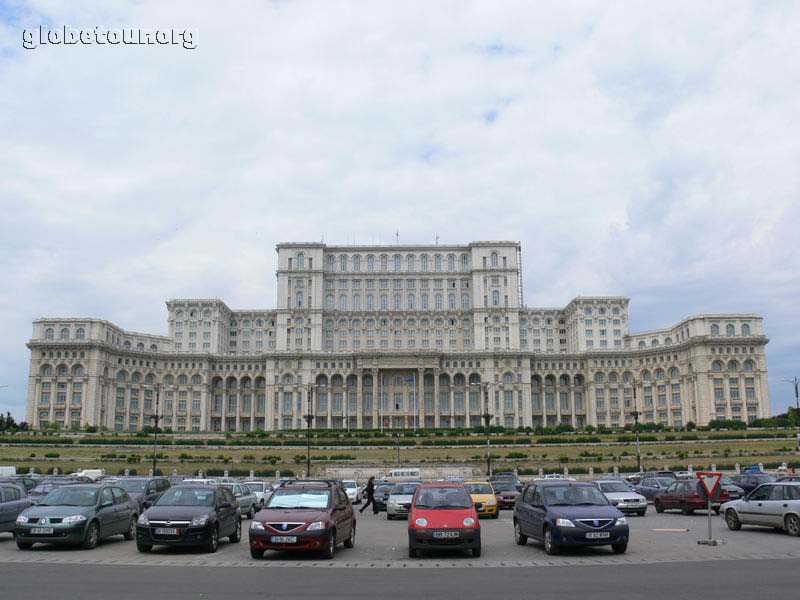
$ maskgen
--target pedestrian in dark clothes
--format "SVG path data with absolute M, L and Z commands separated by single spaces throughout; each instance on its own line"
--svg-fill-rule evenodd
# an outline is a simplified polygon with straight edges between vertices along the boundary
M 374 476 L 369 477 L 369 478 L 364 491 L 366 495 L 367 499 L 366 503 L 361 508 L 359 512 L 363 513 L 366 508 L 371 504 L 373 509 L 373 514 L 378 514 L 378 511 L 374 501 L 374 494 L 375 490 L 374 481 Z

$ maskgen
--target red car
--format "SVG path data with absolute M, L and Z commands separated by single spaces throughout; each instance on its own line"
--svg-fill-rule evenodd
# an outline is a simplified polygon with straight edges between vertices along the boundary
M 481 535 L 479 519 L 471 497 L 462 483 L 424 483 L 417 488 L 413 498 L 408 518 L 409 557 L 414 559 L 424 551 L 442 549 L 454 549 L 471 550 L 473 557 L 481 556 Z
M 513 509 L 517 499 L 520 495 L 519 489 L 515 483 L 511 481 L 494 481 L 492 483 L 495 493 L 499 509 Z
M 655 510 L 660 513 L 670 509 L 680 509 L 683 514 L 687 515 L 692 513 L 696 510 L 708 510 L 707 500 L 699 493 L 698 489 L 700 482 L 695 478 L 694 480 L 677 480 L 655 496 L 654 503 Z M 723 490 L 718 500 L 712 500 L 711 506 L 715 513 L 719 515 L 721 504 L 730 500 L 729 493 Z

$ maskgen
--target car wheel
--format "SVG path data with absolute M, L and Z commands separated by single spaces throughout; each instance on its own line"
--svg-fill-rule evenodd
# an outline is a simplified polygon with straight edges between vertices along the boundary
M 91 522 L 88 527 L 84 539 L 82 543 L 82 548 L 87 549 L 93 549 L 97 546 L 99 539 L 99 525 L 95 522 Z
M 219 539 L 219 534 L 217 526 L 213 526 L 210 533 L 210 537 L 207 543 L 205 548 L 208 553 L 214 553 L 217 551 Z
M 496 519 L 499 518 L 499 511 L 497 512 L 491 516 L 492 519 Z
M 387 512 L 387 520 L 393 520 L 393 515 Z
M 472 551 L 472 556 L 475 558 L 477 558 L 481 556 L 481 548 L 480 546 L 476 548 L 473 548 Z
M 654 507 L 657 513 L 662 513 L 664 512 L 664 508 L 657 499 L 655 502 L 654 500 Z
M 623 554 L 626 552 L 627 548 L 627 543 L 622 543 L 624 544 L 614 544 L 612 545 L 612 549 L 615 554 Z
M 29 543 L 25 543 L 18 540 L 17 541 L 16 543 L 19 550 L 29 550 L 32 548 L 33 544 Z
M 730 530 L 736 531 L 741 529 L 741 523 L 734 509 L 730 509 L 726 511 L 725 518 L 726 523 Z
M 786 531 L 792 536 L 796 537 L 800 536 L 800 518 L 794 514 L 790 514 L 785 517 L 785 523 Z
M 252 519 L 255 514 L 256 510 L 255 505 L 251 505 L 249 510 L 246 514 L 246 518 L 248 519 Z
M 519 522 L 515 520 L 514 525 L 514 538 L 517 545 L 526 545 L 528 540 L 527 536 L 521 532 L 521 528 Z
M 353 548 L 355 543 L 356 532 L 356 528 L 354 524 L 351 526 L 351 530 L 349 538 L 344 542 L 344 548 Z
M 418 550 L 414 548 L 410 547 L 409 548 L 409 552 L 408 550 L 409 558 L 418 558 L 419 554 Z
M 238 519 L 237 522 L 234 533 L 229 537 L 230 542 L 235 543 L 239 543 L 241 540 L 241 519 Z
M 263 550 L 256 549 L 251 547 L 250 552 L 251 558 L 256 559 L 262 559 L 265 551 Z
M 137 550 L 141 553 L 150 553 L 153 547 L 150 545 L 145 544 L 137 542 Z
M 137 517 L 135 514 L 131 519 L 131 521 L 128 530 L 124 534 L 124 539 L 128 541 L 135 539 L 136 533 Z
M 548 555 L 555 555 L 559 554 L 559 550 L 558 546 L 554 543 L 552 537 L 552 533 L 549 527 L 544 529 L 544 549 Z
M 689 506 L 685 503 L 681 503 L 680 508 L 682 514 L 685 515 L 689 515 L 693 513 L 694 511 L 688 507 Z
M 337 542 L 336 541 L 335 530 L 330 532 L 328 545 L 323 553 L 323 558 L 329 560 L 333 558 L 335 554 Z
M 646 509 L 642 510 L 637 512 L 638 516 L 642 517 L 646 515 Z

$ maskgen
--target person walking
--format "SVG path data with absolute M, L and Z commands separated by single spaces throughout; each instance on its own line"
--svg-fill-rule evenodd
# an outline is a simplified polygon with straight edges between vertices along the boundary
M 366 494 L 367 500 L 365 504 L 363 505 L 359 511 L 362 515 L 364 511 L 371 503 L 373 509 L 373 513 L 377 515 L 378 511 L 374 501 L 374 494 L 375 490 L 374 481 L 374 476 L 370 476 L 366 485 L 364 492 Z

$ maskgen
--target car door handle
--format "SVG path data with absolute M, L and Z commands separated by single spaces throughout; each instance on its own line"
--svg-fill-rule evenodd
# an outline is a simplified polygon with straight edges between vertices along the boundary
M 786 508 L 788 507 L 788 504 L 783 504 L 783 507 Z

